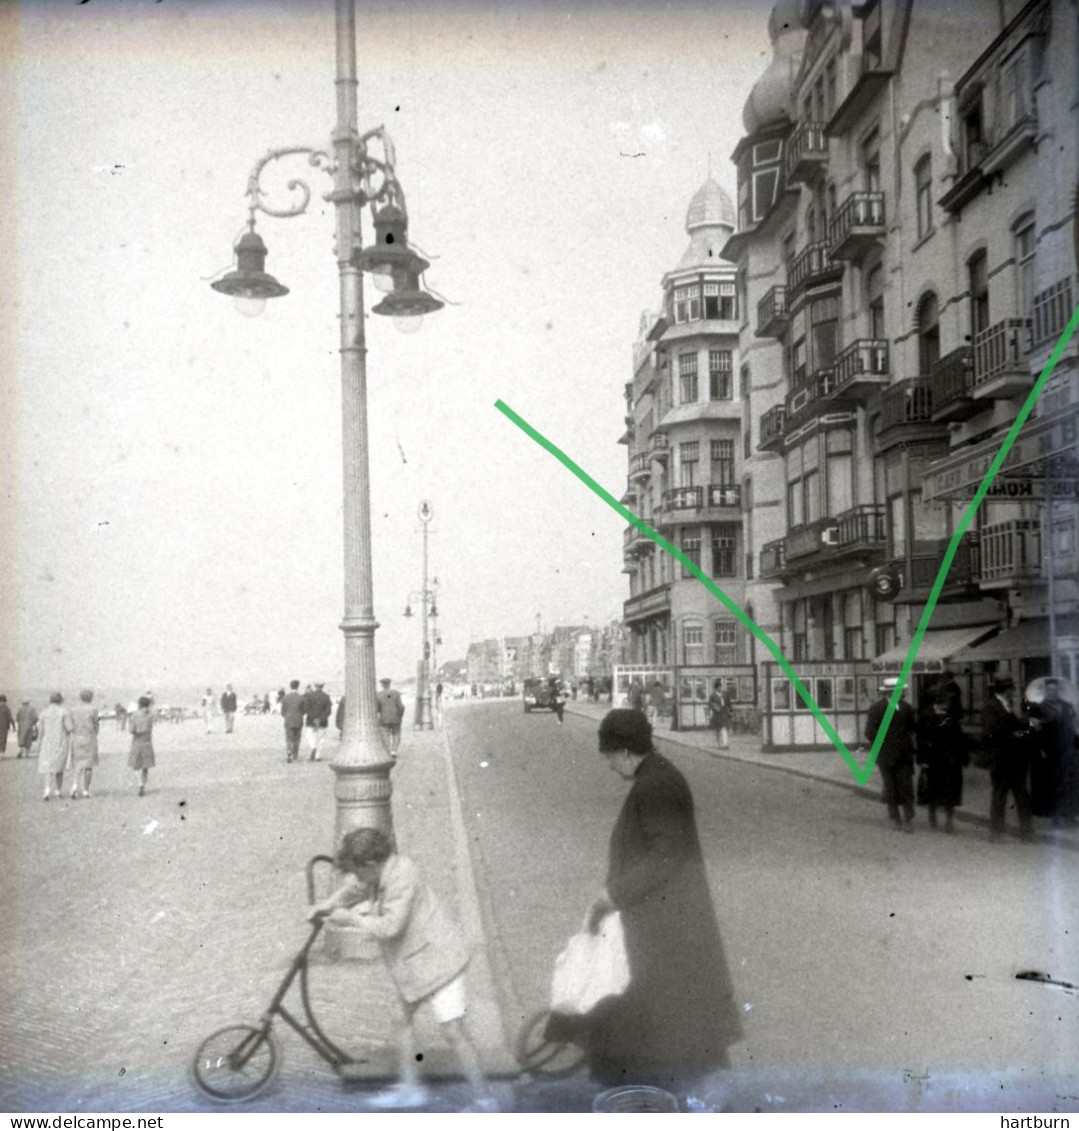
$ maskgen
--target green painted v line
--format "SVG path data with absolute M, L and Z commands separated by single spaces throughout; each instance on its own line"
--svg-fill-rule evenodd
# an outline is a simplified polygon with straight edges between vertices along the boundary
M 500 399 L 494 406 L 561 463 L 623 518 L 669 554 L 697 579 L 766 649 L 789 679 L 796 692 L 844 759 L 856 781 L 863 786 L 868 781 L 906 685 L 960 542 L 1001 468 L 1079 323 L 1079 312 L 1077 308 L 1007 434 L 968 506 L 964 511 L 951 538 L 899 674 L 896 685 L 865 763 L 861 765 L 839 736 L 778 645 L 766 632 L 684 553 L 624 506 L 560 449 L 532 427 Z

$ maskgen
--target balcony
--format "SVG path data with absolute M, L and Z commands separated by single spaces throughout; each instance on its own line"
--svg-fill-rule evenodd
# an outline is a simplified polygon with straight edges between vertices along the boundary
M 981 547 L 976 538 L 968 534 L 960 541 L 940 594 L 941 599 L 969 596 L 980 579 L 981 565 Z M 905 577 L 904 590 L 917 600 L 924 601 L 935 582 L 950 539 L 939 540 L 931 552 L 913 554 L 910 561 L 909 576 Z M 907 573 L 905 562 L 899 561 L 894 564 Z
M 631 456 L 629 462 L 629 470 L 628 477 L 631 482 L 645 480 L 649 479 L 651 472 L 651 461 L 647 452 L 636 454 Z
M 838 281 L 842 274 L 842 267 L 832 263 L 829 257 L 829 245 L 824 240 L 808 244 L 801 252 L 790 257 L 787 264 L 787 301 L 792 304 L 796 297 L 807 287 Z
M 741 486 L 736 484 L 710 484 L 705 491 L 704 504 L 705 510 L 716 510 L 720 511 L 732 509 L 740 510 L 742 501 Z M 705 514 L 705 518 L 712 517 Z
M 861 260 L 868 252 L 882 242 L 885 234 L 885 207 L 884 192 L 853 192 L 839 208 L 831 224 L 830 254 L 833 258 L 856 262 Z
M 933 380 L 929 376 L 903 379 L 888 387 L 881 394 L 881 407 L 879 439 L 885 449 L 898 443 L 929 439 L 938 439 L 948 434 L 942 424 L 933 424 L 933 407 L 934 387 Z
M 819 389 L 818 395 L 832 399 L 862 401 L 889 382 L 889 352 L 887 340 L 878 339 L 858 339 L 845 348 L 835 359 L 831 381 Z
M 769 337 L 778 338 L 785 333 L 789 324 L 789 317 L 786 304 L 786 293 L 787 289 L 784 284 L 771 287 L 758 304 L 756 336 L 763 338 Z
M 703 488 L 699 486 L 692 487 L 682 487 L 670 489 L 663 492 L 662 501 L 662 507 L 665 518 L 669 518 L 669 521 L 677 521 L 678 516 L 668 515 L 673 511 L 695 511 L 701 508 L 703 501 Z
M 759 451 L 783 451 L 783 440 L 786 416 L 786 405 L 778 404 L 763 413 L 760 419 L 760 436 L 758 447 Z
M 838 533 L 837 520 L 833 518 L 823 518 L 808 524 L 793 528 L 785 538 L 785 553 L 787 563 L 820 555 L 823 551 L 830 551 L 838 542 Z
M 864 504 L 850 509 L 840 514 L 834 521 L 836 532 L 832 556 L 839 557 L 871 553 L 884 549 L 886 542 L 886 528 L 885 507 L 873 504 Z
M 1069 276 L 1037 294 L 1034 299 L 1033 312 L 1033 326 L 1031 334 L 1031 344 L 1032 350 L 1047 346 L 1053 347 L 1063 332 L 1074 309 L 1072 297 L 1072 278 Z
M 666 463 L 669 457 L 669 440 L 668 435 L 664 432 L 657 431 L 653 433 L 650 439 L 648 452 L 650 459 L 663 463 Z
M 803 122 L 798 125 L 787 141 L 786 163 L 787 183 L 791 185 L 802 183 L 810 185 L 823 175 L 828 159 L 828 146 L 823 124 L 816 122 Z
M 972 396 L 973 382 L 973 349 L 969 346 L 962 346 L 941 358 L 932 368 L 931 379 L 933 391 L 932 420 L 937 423 L 965 420 L 980 409 Z
M 1004 319 L 975 337 L 972 393 L 975 399 L 1005 399 L 1028 392 L 1033 385 L 1034 377 L 1024 360 L 1031 327 L 1031 319 Z
M 1004 588 L 1019 582 L 1040 580 L 1042 576 L 1041 532 L 1039 520 L 1019 519 L 983 527 L 980 532 L 981 548 L 981 566 L 980 579 L 983 588 Z
M 670 589 L 670 583 L 665 583 L 627 600 L 623 606 L 623 619 L 627 624 L 651 618 L 660 615 L 669 615 L 671 606 Z
M 1002 134 L 982 161 L 982 171 L 987 176 L 1002 171 L 1017 160 L 1035 141 L 1038 131 L 1038 123 L 1036 111 L 1032 108 L 1020 117 L 1009 127 Z
M 763 545 L 760 552 L 760 564 L 759 573 L 762 578 L 776 578 L 783 574 L 785 567 L 785 539 L 781 538 Z

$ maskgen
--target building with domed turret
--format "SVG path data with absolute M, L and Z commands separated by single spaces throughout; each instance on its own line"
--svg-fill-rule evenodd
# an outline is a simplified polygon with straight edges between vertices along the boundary
M 736 228 L 735 208 L 728 194 L 710 175 L 688 204 L 685 228 L 690 241 L 678 263 L 662 277 L 661 311 L 643 314 L 633 356 L 633 380 L 626 385 L 628 482 L 624 503 L 704 570 L 740 607 L 745 601 L 745 544 L 743 530 L 743 402 L 738 380 L 737 346 L 739 319 L 734 268 L 720 253 Z M 735 699 L 749 709 L 754 701 L 752 651 L 746 631 L 688 570 L 631 525 L 624 534 L 624 570 L 629 576 L 630 596 L 624 606 L 624 621 L 630 640 L 631 664 L 622 670 L 623 685 L 636 672 L 648 684 L 658 677 L 669 687 L 679 727 L 706 726 L 706 703 L 714 678 L 725 678 Z
M 959 682 L 968 724 L 975 728 L 991 675 L 1007 671 L 1020 686 L 1051 673 L 1079 682 L 1079 348 L 1074 337 L 1035 403 L 1028 399 L 1079 298 L 1077 239 L 1077 29 L 1074 4 L 1043 0 L 972 0 L 949 6 L 917 0 L 869 0 L 865 3 L 785 0 L 774 7 L 769 26 L 774 56 L 743 109 L 745 134 L 736 148 L 738 224 L 722 253 L 736 265 L 740 315 L 738 352 L 747 434 L 740 469 L 746 555 L 745 599 L 847 744 L 860 743 L 880 673 L 901 671 L 919 631 L 909 696 L 917 705 L 944 670 Z M 828 745 L 828 739 L 779 666 L 758 649 L 763 742 L 772 749 Z M 972 516 L 971 501 L 1016 419 L 1033 405 L 992 488 Z

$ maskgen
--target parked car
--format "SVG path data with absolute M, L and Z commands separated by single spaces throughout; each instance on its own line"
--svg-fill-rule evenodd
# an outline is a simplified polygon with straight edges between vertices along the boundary
M 524 712 L 528 713 L 535 709 L 546 709 L 553 710 L 557 687 L 557 680 L 550 678 L 530 678 L 524 680 L 522 693 Z

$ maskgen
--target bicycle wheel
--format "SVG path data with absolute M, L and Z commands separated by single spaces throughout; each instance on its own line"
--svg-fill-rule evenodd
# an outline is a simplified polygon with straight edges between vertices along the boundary
M 550 1015 L 549 1010 L 540 1010 L 529 1017 L 521 1028 L 514 1046 L 514 1054 L 519 1064 L 526 1070 L 534 1074 L 554 1078 L 571 1075 L 584 1061 L 584 1050 L 572 1043 L 547 1040 L 545 1031 Z
M 276 1043 L 268 1028 L 245 1025 L 233 1025 L 216 1031 L 204 1040 L 195 1054 L 193 1065 L 195 1079 L 201 1090 L 214 1099 L 225 1102 L 238 1102 L 255 1096 L 269 1083 L 279 1063 Z

